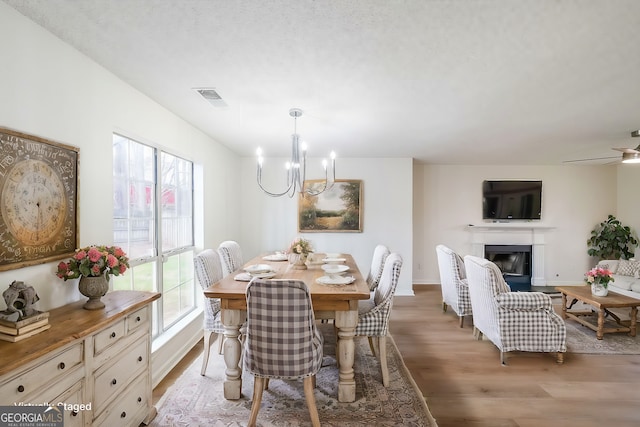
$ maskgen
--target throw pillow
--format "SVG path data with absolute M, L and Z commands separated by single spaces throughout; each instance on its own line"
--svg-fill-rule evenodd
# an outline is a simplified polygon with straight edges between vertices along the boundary
M 627 276 L 635 276 L 636 271 L 640 268 L 640 266 L 637 261 L 624 260 L 620 260 L 618 265 L 617 274 Z

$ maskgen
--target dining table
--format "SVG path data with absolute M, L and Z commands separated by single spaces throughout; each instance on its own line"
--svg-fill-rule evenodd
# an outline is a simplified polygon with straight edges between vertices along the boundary
M 358 321 L 358 301 L 370 299 L 371 293 L 352 256 L 343 253 L 328 259 L 325 254 L 314 253 L 310 260 L 306 260 L 307 269 L 298 269 L 288 262 L 286 256 L 279 257 L 273 254 L 260 255 L 246 262 L 243 267 L 221 279 L 204 290 L 204 296 L 211 298 L 219 298 L 221 307 L 221 320 L 225 328 L 223 348 L 223 354 L 225 365 L 224 397 L 229 400 L 241 399 L 242 369 L 241 363 L 242 347 L 240 330 L 246 319 L 246 291 L 250 278 L 245 270 L 257 265 L 270 265 L 272 272 L 269 276 L 273 279 L 301 280 L 309 287 L 316 320 L 333 319 L 337 334 L 336 351 L 337 364 L 339 368 L 338 385 L 338 402 L 354 402 L 356 395 L 356 386 L 354 372 L 355 345 L 354 341 L 355 331 Z M 327 285 L 327 275 L 322 266 L 327 263 L 343 265 L 349 268 L 343 274 L 354 278 L 353 282 L 348 284 L 333 284 L 330 279 Z

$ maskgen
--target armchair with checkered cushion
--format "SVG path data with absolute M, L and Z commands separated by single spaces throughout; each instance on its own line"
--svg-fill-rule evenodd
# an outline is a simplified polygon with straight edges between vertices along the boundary
M 224 241 L 218 246 L 218 251 L 223 267 L 223 275 L 226 276 L 232 273 L 242 267 L 244 262 L 240 245 L 235 241 Z
M 216 338 L 219 342 L 218 352 L 222 354 L 222 346 L 224 338 L 224 327 L 221 322 L 220 313 L 220 300 L 217 298 L 208 298 L 203 295 L 204 299 L 203 303 L 204 307 L 204 347 L 203 362 L 200 375 L 204 375 L 208 364 L 211 341 L 212 334 L 217 334 Z M 214 249 L 205 249 L 194 257 L 194 270 L 199 283 L 203 290 L 222 279 L 223 275 L 219 254 Z
M 501 364 L 505 364 L 505 353 L 512 351 L 541 352 L 557 353 L 557 363 L 563 363 L 563 357 L 566 350 L 566 327 L 564 321 L 554 310 L 549 295 L 539 292 L 511 292 L 498 267 L 492 262 L 482 258 L 468 255 L 464 257 L 473 314 L 474 327 L 477 331 L 477 338 L 481 340 L 483 334 L 501 351 Z
M 459 317 L 459 326 L 463 328 L 464 316 L 472 315 L 472 310 L 465 268 L 463 259 L 455 252 L 450 248 L 441 244 L 436 246 L 436 250 L 441 283 L 441 289 L 443 302 L 442 307 L 445 313 L 450 306 Z
M 316 325 L 309 289 L 304 282 L 292 280 L 268 280 L 255 278 L 249 284 L 246 292 L 247 308 L 247 323 L 244 361 L 246 369 L 254 376 L 254 391 L 249 426 L 255 426 L 260 406 L 263 390 L 268 388 L 269 379 L 304 379 L 304 391 L 313 426 L 320 426 L 314 393 L 315 377 L 321 366 L 323 357 L 323 339 Z
M 379 283 L 382 272 L 384 265 L 386 259 L 390 253 L 389 249 L 384 245 L 380 244 L 375 247 L 369 272 L 366 281 L 368 286 L 371 291 L 375 290 Z
M 389 320 L 391 312 L 393 300 L 400 274 L 402 265 L 402 259 L 400 255 L 396 253 L 392 253 L 386 258 L 378 287 L 375 289 L 373 297 L 368 300 L 359 302 L 358 315 L 358 323 L 355 332 L 355 336 L 368 336 L 372 352 L 379 357 L 381 367 L 383 384 L 386 387 L 389 383 L 389 377 L 386 356 L 386 338 L 389 328 Z

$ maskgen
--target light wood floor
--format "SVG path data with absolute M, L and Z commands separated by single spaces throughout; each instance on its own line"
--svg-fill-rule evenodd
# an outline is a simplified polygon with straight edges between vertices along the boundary
M 640 355 L 621 355 L 617 356 L 566 354 L 564 365 L 557 365 L 555 355 L 538 353 L 516 353 L 507 355 L 507 367 L 501 366 L 499 352 L 489 341 L 477 341 L 473 338 L 471 318 L 466 318 L 464 328 L 459 328 L 457 316 L 452 311 L 442 312 L 440 286 L 414 286 L 415 297 L 399 296 L 395 298 L 391 321 L 391 333 L 413 377 L 426 398 L 429 407 L 440 427 L 542 427 L 640 426 Z M 160 398 L 166 389 L 202 351 L 202 340 L 154 391 L 154 403 Z

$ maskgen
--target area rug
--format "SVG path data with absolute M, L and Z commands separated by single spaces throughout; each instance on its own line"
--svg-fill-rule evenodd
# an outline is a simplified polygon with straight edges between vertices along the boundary
M 356 385 L 356 400 L 352 403 L 341 403 L 337 401 L 338 369 L 336 365 L 333 325 L 323 324 L 322 328 L 325 339 L 323 366 L 317 376 L 315 397 L 322 426 L 424 426 L 433 427 L 437 426 L 421 393 L 410 374 L 392 338 L 387 339 L 387 353 L 390 381 L 389 387 L 383 387 L 378 359 L 372 355 L 366 337 L 355 337 L 356 353 L 354 366 Z M 157 405 L 158 414 L 150 425 L 158 427 L 189 426 L 246 426 L 249 419 L 253 386 L 253 375 L 244 372 L 241 399 L 234 401 L 223 399 L 224 364 L 223 357 L 212 352 L 205 377 L 200 375 L 202 356 L 197 359 L 167 391 Z M 301 381 L 289 381 L 271 380 L 268 390 L 264 391 L 258 419 L 258 426 L 281 426 L 294 427 L 311 425 Z
M 586 327 L 571 319 L 566 319 L 565 321 L 567 332 L 567 351 L 572 353 L 593 354 L 629 354 L 633 355 L 640 354 L 640 336 L 632 337 L 625 333 L 610 333 L 604 334 L 603 340 L 597 340 L 595 331 Z M 605 321 L 605 327 L 615 327 L 616 323 L 612 321 Z
M 612 333 L 604 334 L 603 340 L 598 340 L 594 331 L 579 323 L 571 319 L 565 319 L 567 334 L 567 350 L 569 353 L 592 354 L 629 354 L 633 355 L 640 354 L 640 336 L 632 337 L 625 333 Z M 552 297 L 555 311 L 559 314 L 562 312 L 562 307 L 560 295 L 556 297 Z M 578 302 L 572 306 L 572 310 L 589 311 L 592 307 L 581 302 Z M 610 318 L 605 318 L 605 327 L 616 327 L 615 321 Z M 623 319 L 628 319 L 628 314 L 620 312 L 617 314 Z M 594 315 L 590 320 L 595 325 L 598 318 Z

